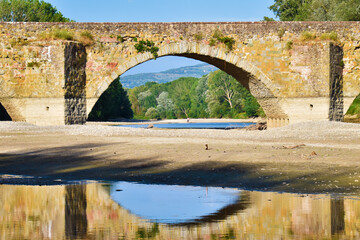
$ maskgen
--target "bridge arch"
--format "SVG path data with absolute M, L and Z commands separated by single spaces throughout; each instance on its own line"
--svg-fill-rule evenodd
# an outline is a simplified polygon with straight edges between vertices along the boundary
M 160 48 L 158 53 L 159 57 L 172 56 L 186 57 L 202 61 L 212 65 L 232 76 L 246 88 L 250 91 L 250 92 L 257 100 L 267 116 L 268 119 L 278 119 L 285 122 L 279 124 L 284 125 L 288 124 L 288 116 L 287 116 L 274 93 L 276 94 L 278 90 L 272 83 L 269 77 L 253 64 L 238 55 L 229 52 L 224 48 L 211 47 L 211 46 L 195 42 L 186 42 L 184 41 L 180 43 L 171 43 Z M 132 68 L 147 61 L 154 59 L 153 55 L 147 52 L 135 54 L 118 64 L 118 65 L 111 74 L 111 77 L 107 76 L 100 84 L 94 97 L 87 100 L 87 113 L 89 114 L 98 99 L 101 95 L 116 78 Z

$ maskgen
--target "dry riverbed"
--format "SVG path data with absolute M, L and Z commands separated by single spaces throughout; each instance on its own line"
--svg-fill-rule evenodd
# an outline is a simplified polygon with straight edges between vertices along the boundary
M 40 127 L 24 123 L 0 122 L 0 183 L 56 184 L 70 180 L 122 180 L 155 183 L 189 185 L 240 187 L 248 189 L 310 193 L 335 193 L 360 194 L 360 124 L 330 122 L 313 122 L 296 124 L 280 128 L 263 131 L 229 130 L 187 130 L 141 129 L 113 127 L 107 124 L 93 123 L 83 126 Z M 13 175 L 34 176 L 31 178 L 19 178 Z M 205 144 L 210 148 L 206 151 Z

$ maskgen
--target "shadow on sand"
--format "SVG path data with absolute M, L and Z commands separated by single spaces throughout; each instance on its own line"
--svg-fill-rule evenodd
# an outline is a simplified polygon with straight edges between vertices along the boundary
M 314 184 L 318 182 L 325 182 L 329 179 L 342 179 L 351 169 L 344 168 L 340 171 L 333 171 L 328 167 L 324 167 L 317 171 L 305 172 L 301 174 L 281 174 L 275 171 L 262 171 L 266 165 L 260 164 L 229 163 L 210 161 L 203 163 L 196 163 L 176 168 L 168 166 L 170 162 L 153 158 L 131 159 L 122 159 L 121 153 L 107 161 L 106 154 L 115 154 L 101 151 L 92 151 L 96 148 L 111 144 L 82 144 L 65 147 L 58 147 L 18 153 L 0 153 L 0 174 L 7 174 L 33 176 L 33 178 L 18 178 L 0 177 L 0 184 L 54 184 L 56 178 L 63 181 L 92 180 L 119 181 L 133 181 L 145 183 L 183 185 L 207 186 L 236 187 L 251 190 L 284 191 L 289 192 L 312 193 L 355 193 L 357 189 L 347 187 L 347 183 L 327 184 Z M 294 164 L 288 167 L 295 169 L 302 168 Z

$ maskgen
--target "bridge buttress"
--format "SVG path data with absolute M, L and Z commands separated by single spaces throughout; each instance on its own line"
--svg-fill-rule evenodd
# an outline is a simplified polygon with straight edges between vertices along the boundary
M 85 47 L 81 44 L 75 43 L 68 43 L 65 47 L 65 53 L 64 55 L 65 59 L 64 64 L 65 76 L 64 74 L 65 79 L 64 88 L 65 92 L 64 96 L 65 100 L 64 113 L 64 120 L 66 125 L 79 124 L 85 124 L 87 115 L 86 108 L 86 71 L 85 73 L 86 66 L 87 56 Z
M 86 76 L 85 72 L 87 56 L 84 45 L 74 42 L 63 42 L 56 44 L 50 43 L 45 46 L 25 46 L 18 51 L 30 53 L 32 57 L 28 57 L 19 70 L 10 69 L 9 74 L 7 72 L 3 75 L 9 83 L 15 82 L 15 84 L 10 84 L 7 86 L 16 86 L 12 88 L 3 87 L 0 97 L 0 102 L 8 112 L 13 121 L 22 121 L 38 125 L 51 125 L 82 124 L 86 123 Z M 13 72 L 18 73 L 15 77 Z

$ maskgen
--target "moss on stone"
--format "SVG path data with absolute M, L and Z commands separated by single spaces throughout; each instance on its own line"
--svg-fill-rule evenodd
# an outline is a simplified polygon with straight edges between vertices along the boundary
M 34 67 L 38 68 L 40 65 L 40 63 L 39 62 L 28 62 L 27 65 L 28 68 L 36 68 Z

